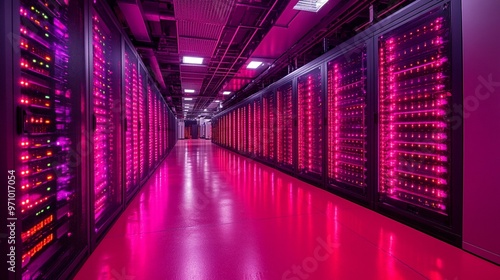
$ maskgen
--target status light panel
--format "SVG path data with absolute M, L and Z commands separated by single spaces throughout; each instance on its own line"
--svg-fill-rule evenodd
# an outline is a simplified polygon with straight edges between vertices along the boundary
M 447 50 L 449 49 L 449 24 L 443 16 L 437 14 L 443 12 L 434 12 L 406 27 L 379 38 L 380 74 L 380 94 L 379 99 L 380 109 L 380 164 L 379 191 L 383 197 L 403 202 L 444 215 L 448 215 L 450 187 L 450 124 L 446 114 L 450 111 L 451 94 L 450 73 L 450 64 Z
M 149 152 L 148 157 L 148 164 L 149 170 L 152 170 L 154 161 L 154 131 L 153 120 L 154 116 L 153 111 L 153 105 L 152 97 L 153 99 L 153 94 L 150 82 L 148 82 L 148 84 L 147 88 L 148 92 L 147 96 L 148 96 L 147 102 L 148 106 L 148 137 L 149 141 L 148 148 Z
M 248 153 L 248 127 L 249 129 L 248 120 L 248 110 L 246 106 L 244 106 L 242 107 L 243 113 L 243 127 L 242 125 L 243 131 L 243 151 L 246 153 Z
M 125 158 L 126 164 L 125 177 L 125 181 L 126 191 L 129 192 L 133 187 L 135 182 L 134 179 L 134 149 L 134 135 L 133 130 L 131 126 L 133 122 L 134 108 L 134 103 L 133 80 L 133 69 L 138 67 L 134 60 L 133 62 L 133 58 L 126 50 L 125 55 L 125 115 L 126 119 L 125 132 Z
M 277 159 L 278 163 L 291 167 L 293 166 L 293 116 L 292 89 L 292 85 L 293 84 L 289 83 L 277 89 Z
M 254 101 L 254 107 L 253 105 L 254 113 L 254 132 L 253 136 L 254 146 L 254 154 L 258 156 L 262 155 L 261 154 L 261 117 L 261 103 L 260 99 L 258 99 Z
M 133 148 L 134 146 L 133 155 L 133 181 L 136 187 L 140 184 L 139 174 L 139 129 L 138 125 L 139 121 L 139 110 L 138 106 L 139 102 L 139 85 L 138 87 L 139 78 L 137 64 L 132 63 L 132 72 L 131 70 L 132 78 L 132 101 L 133 107 L 131 128 L 133 133 Z M 128 122 L 126 126 L 129 126 Z
M 320 176 L 322 174 L 323 142 L 323 105 L 321 75 L 321 69 L 318 68 L 305 75 L 298 78 L 298 160 L 299 172 L 309 173 Z
M 348 57 L 342 56 L 328 63 L 328 175 L 329 183 L 334 185 L 343 184 L 361 189 L 363 194 L 366 187 L 366 174 L 367 170 L 366 165 L 367 132 L 366 121 L 366 106 L 367 102 L 366 97 L 366 49 L 364 46 L 362 51 L 354 52 Z
M 255 135 L 254 133 L 255 123 L 254 112 L 255 114 L 254 107 L 254 103 L 250 103 L 247 105 L 248 109 L 248 123 L 249 129 L 248 136 L 248 144 L 249 146 L 248 151 L 250 154 L 254 154 L 255 150 L 255 143 L 254 139 Z
M 275 145 L 274 141 L 275 125 L 275 102 L 274 98 L 275 96 L 274 92 L 270 92 L 263 96 L 263 155 L 265 159 L 271 160 L 275 159 Z
M 241 151 L 243 150 L 243 132 L 245 124 L 244 125 L 243 118 L 243 107 L 242 109 L 241 107 L 237 109 L 238 115 L 238 150 Z
M 139 95 L 138 102 L 138 129 L 139 139 L 138 143 L 139 153 L 139 174 L 140 180 L 144 179 L 147 175 L 146 172 L 147 168 L 146 163 L 146 130 L 146 122 L 147 124 L 146 113 L 147 110 L 146 105 L 146 93 L 144 80 L 145 76 L 144 76 L 142 71 L 139 72 L 138 87 L 138 97 Z
M 42 4 L 46 1 L 21 1 L 20 10 L 20 34 L 19 39 L 21 76 L 19 81 L 20 87 L 20 96 L 16 101 L 21 118 L 18 124 L 19 141 L 16 151 L 16 156 L 19 168 L 14 175 L 18 177 L 19 210 L 22 227 L 21 233 L 22 247 L 21 258 L 23 279 L 33 279 L 43 275 L 48 266 L 61 252 L 70 251 L 76 229 L 75 212 L 78 206 L 76 194 L 75 169 L 69 166 L 70 158 L 69 154 L 72 144 L 71 116 L 72 110 L 71 93 L 67 87 L 69 54 L 68 49 L 69 36 L 67 26 L 68 20 L 66 4 L 57 2 Z
M 94 214 L 97 225 L 102 220 L 105 212 L 110 207 L 113 202 L 113 193 L 115 186 L 113 186 L 114 166 L 113 154 L 116 150 L 114 138 L 115 126 L 113 123 L 113 105 L 112 72 L 112 63 L 109 59 L 113 50 L 111 42 L 111 32 L 94 10 L 93 17 L 93 78 L 94 116 L 95 120 L 94 137 L 94 192 L 95 196 L 94 205 Z

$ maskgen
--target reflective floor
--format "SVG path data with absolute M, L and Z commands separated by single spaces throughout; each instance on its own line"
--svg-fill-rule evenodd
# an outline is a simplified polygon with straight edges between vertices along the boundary
M 313 279 L 500 279 L 500 267 L 383 216 L 263 165 L 214 145 L 206 140 L 185 140 L 179 142 L 155 174 L 134 199 L 78 273 L 76 279 L 86 280 L 95 279 L 137 280 L 142 279 L 212 279 L 216 280 Z

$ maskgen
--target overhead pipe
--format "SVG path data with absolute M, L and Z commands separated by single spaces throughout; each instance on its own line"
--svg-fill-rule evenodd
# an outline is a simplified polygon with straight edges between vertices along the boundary
M 140 48 L 140 50 L 143 50 L 146 54 L 146 56 L 149 60 L 151 69 L 157 81 L 162 89 L 166 89 L 166 87 L 159 64 L 154 53 L 153 49 L 149 48 Z
M 239 60 L 246 49 L 255 36 L 259 29 L 258 28 L 262 27 L 263 23 L 267 20 L 268 17 L 275 7 L 279 0 L 275 0 L 273 4 L 269 10 L 267 12 L 257 27 L 254 31 L 250 38 L 240 52 L 239 57 L 234 60 L 232 65 L 231 65 L 230 69 L 232 69 L 238 60 Z M 216 90 L 219 86 L 220 87 L 227 77 L 229 73 L 229 71 L 227 71 L 225 77 L 215 86 Z M 230 46 L 230 44 L 229 44 L 223 56 L 223 60 Z M 231 43 L 233 43 L 232 42 L 236 34 L 236 31 L 231 40 Z M 214 75 L 212 75 L 212 77 L 209 82 L 208 85 L 213 79 Z M 217 69 L 218 69 L 220 64 L 219 62 Z
M 352 11 L 347 15 L 338 20 L 336 26 L 338 26 L 339 22 L 342 23 L 355 16 L 350 14 L 355 12 L 366 3 L 360 0 L 355 3 L 344 8 L 341 13 L 348 11 Z M 258 82 L 268 75 L 272 75 L 277 72 L 272 72 L 268 69 L 270 71 L 265 71 L 255 78 L 254 82 L 251 83 L 241 90 L 242 93 L 250 89 L 252 84 L 254 84 Z M 285 53 L 278 57 L 275 61 L 274 65 L 275 71 L 279 71 L 280 69 L 279 65 L 287 65 L 283 61 L 285 55 L 289 55 L 289 53 Z M 321 39 L 321 38 L 311 42 L 308 46 L 302 47 L 302 49 L 296 52 L 298 54 L 303 53 L 309 49 Z M 332 31 L 337 29 L 336 27 L 332 27 L 330 32 L 326 32 L 323 36 L 328 36 Z M 291 50 L 300 44 L 298 42 L 288 49 Z M 308 33 L 301 38 L 303 39 L 311 36 Z M 373 1 L 370 2 L 373 3 Z

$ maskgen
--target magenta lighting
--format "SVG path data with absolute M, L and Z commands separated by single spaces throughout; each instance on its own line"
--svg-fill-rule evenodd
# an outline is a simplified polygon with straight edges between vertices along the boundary
M 72 96 L 67 94 L 68 68 L 68 42 L 72 36 L 62 36 L 68 33 L 67 6 L 56 1 L 49 7 L 45 7 L 40 3 L 29 4 L 22 2 L 19 9 L 20 25 L 17 46 L 9 42 L 9 47 L 14 47 L 19 56 L 20 73 L 18 83 L 20 94 L 16 102 L 23 119 L 19 124 L 19 136 L 15 151 L 17 170 L 3 171 L 9 175 L 9 189 L 17 189 L 17 199 L 15 211 L 20 217 L 16 222 L 19 229 L 19 240 L 14 244 L 9 241 L 9 245 L 16 245 L 19 264 L 16 271 L 25 279 L 38 278 L 40 263 L 54 261 L 54 256 L 71 247 L 63 240 L 74 241 L 75 221 L 74 213 L 76 209 L 75 194 L 76 185 L 74 172 L 69 163 L 69 152 L 73 144 L 71 138 L 71 117 L 73 113 Z M 5 199 L 7 202 L 7 185 L 5 191 Z M 46 251 L 51 251 L 53 255 L 46 255 Z
M 293 167 L 293 115 L 292 111 L 293 106 L 292 99 L 292 83 L 287 83 L 287 84 L 277 89 L 277 159 L 278 163 L 287 167 Z
M 366 129 L 366 48 L 362 47 L 363 51 L 350 55 L 348 60 L 344 55 L 328 63 L 328 176 L 330 183 L 335 185 L 344 184 L 357 188 L 366 188 L 366 152 L 367 141 Z
M 298 161 L 299 171 L 309 175 L 315 175 L 320 176 L 322 172 L 322 165 L 323 153 L 322 149 L 323 143 L 323 110 L 322 93 L 321 70 L 318 68 L 298 78 Z
M 94 210 L 95 220 L 99 222 L 108 206 L 111 199 L 110 195 L 112 186 L 113 168 L 110 166 L 111 162 L 111 154 L 114 149 L 113 132 L 110 128 L 114 127 L 111 116 L 111 107 L 113 103 L 112 98 L 113 94 L 111 82 L 111 76 L 112 74 L 110 56 L 113 52 L 111 45 L 111 36 L 110 31 L 106 28 L 98 15 L 94 11 L 93 22 L 93 49 L 94 67 L 93 71 L 94 87 L 94 108 L 95 122 L 94 145 Z
M 421 23 L 410 29 L 402 30 L 380 38 L 379 54 L 380 58 L 380 179 L 379 186 L 380 192 L 392 199 L 406 202 L 421 208 L 447 215 L 449 206 L 448 199 L 450 188 L 450 147 L 449 136 L 451 131 L 449 123 L 446 118 L 446 113 L 450 108 L 449 62 L 446 52 L 447 44 L 443 38 L 449 31 L 443 18 L 439 17 Z

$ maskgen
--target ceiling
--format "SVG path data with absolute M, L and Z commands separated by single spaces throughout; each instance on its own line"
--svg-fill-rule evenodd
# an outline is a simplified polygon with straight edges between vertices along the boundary
M 129 0 L 108 0 L 120 22 L 155 79 L 165 99 L 172 105 L 178 118 L 192 119 L 202 116 L 209 119 L 222 106 L 228 106 L 275 81 L 367 27 L 370 23 L 369 8 L 373 4 L 376 10 L 375 21 L 412 1 L 408 0 L 330 0 L 317 13 L 293 10 L 298 0 L 162 0 L 157 1 Z M 199 65 L 186 64 L 181 61 L 184 56 L 203 57 L 203 63 Z M 252 61 L 263 62 L 257 69 L 249 69 L 245 66 Z M 194 93 L 185 93 L 185 89 L 194 90 Z M 223 95 L 223 91 L 230 91 L 230 95 Z

